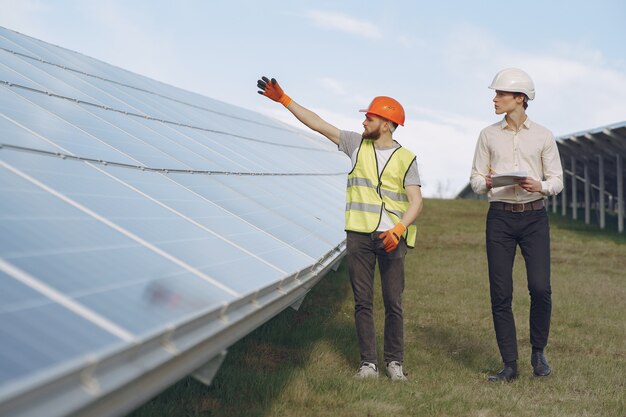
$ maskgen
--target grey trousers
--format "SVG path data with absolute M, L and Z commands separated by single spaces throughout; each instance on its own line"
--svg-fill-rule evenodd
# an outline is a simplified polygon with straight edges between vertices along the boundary
M 381 278 L 382 294 L 385 311 L 384 338 L 384 359 L 386 363 L 393 361 L 403 362 L 403 322 L 402 295 L 404 288 L 404 258 L 407 252 L 407 246 L 402 238 L 395 250 L 390 253 L 385 252 L 382 240 L 378 238 L 379 233 L 367 234 L 352 232 L 347 232 L 347 260 L 349 273 L 355 301 L 355 317 L 356 331 L 359 345 L 361 362 L 377 363 L 376 337 L 373 314 L 374 284 L 374 277 L 376 261 L 378 261 Z
M 488 262 L 492 313 L 497 342 L 503 362 L 517 361 L 518 357 L 515 322 L 512 310 L 513 284 L 512 272 L 517 245 L 519 245 L 526 265 L 528 288 L 530 296 L 530 342 L 533 347 L 542 349 L 547 345 L 550 327 L 552 305 L 551 300 L 550 269 L 550 239 L 548 215 L 544 209 L 518 213 L 492 209 L 487 214 L 486 243 Z

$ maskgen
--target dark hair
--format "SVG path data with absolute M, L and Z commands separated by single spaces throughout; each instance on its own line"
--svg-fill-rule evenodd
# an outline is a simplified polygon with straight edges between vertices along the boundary
M 523 96 L 524 98 L 523 106 L 525 110 L 528 108 L 528 97 L 525 93 L 517 92 L 513 92 L 514 97 Z

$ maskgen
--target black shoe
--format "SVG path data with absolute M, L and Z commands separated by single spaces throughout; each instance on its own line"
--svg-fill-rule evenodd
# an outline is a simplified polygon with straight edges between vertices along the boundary
M 545 356 L 543 352 L 537 352 L 532 354 L 531 359 L 531 364 L 533 368 L 533 372 L 535 376 L 544 377 L 550 375 L 551 369 Z
M 501 371 L 496 374 L 488 376 L 488 381 L 493 382 L 509 382 L 517 378 L 517 371 L 511 367 L 505 366 Z

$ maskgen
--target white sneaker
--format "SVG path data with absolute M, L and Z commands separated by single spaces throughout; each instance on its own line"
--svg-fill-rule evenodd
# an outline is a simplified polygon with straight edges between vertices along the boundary
M 360 366 L 356 374 L 355 373 L 355 378 L 377 378 L 378 376 L 378 371 L 376 365 L 372 363 L 367 362 L 363 362 Z
M 391 379 L 393 381 L 406 381 L 407 379 L 403 372 L 402 366 L 399 362 L 395 361 L 391 361 L 391 362 L 387 364 L 386 370 L 388 375 Z

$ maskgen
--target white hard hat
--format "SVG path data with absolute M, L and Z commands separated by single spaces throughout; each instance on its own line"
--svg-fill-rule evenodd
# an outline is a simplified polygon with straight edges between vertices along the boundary
M 520 92 L 526 94 L 529 100 L 533 100 L 535 96 L 535 89 L 533 81 L 528 74 L 520 69 L 514 68 L 507 68 L 497 73 L 489 87 L 491 89 L 509 92 Z

